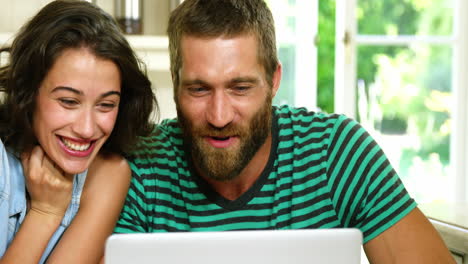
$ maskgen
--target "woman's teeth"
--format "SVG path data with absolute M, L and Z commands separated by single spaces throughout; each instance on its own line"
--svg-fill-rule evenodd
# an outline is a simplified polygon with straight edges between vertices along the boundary
M 63 142 L 65 146 L 72 150 L 79 151 L 84 151 L 88 149 L 91 145 L 91 143 L 83 144 L 79 144 L 73 143 L 63 138 L 62 137 L 62 142 Z

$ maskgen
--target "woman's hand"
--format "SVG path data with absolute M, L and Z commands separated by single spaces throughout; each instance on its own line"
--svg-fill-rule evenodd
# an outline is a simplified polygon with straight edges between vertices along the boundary
M 73 175 L 67 175 L 59 168 L 55 166 L 53 162 L 44 152 L 40 146 L 35 146 L 31 152 L 23 153 L 21 157 L 25 177 L 27 190 L 30 196 L 30 210 L 43 214 L 56 217 L 63 218 L 71 199 L 73 184 Z
M 69 175 L 65 175 L 61 169 L 54 166 L 54 164 L 44 152 L 41 147 L 36 146 L 29 152 L 23 153 L 21 157 L 26 185 L 30 198 L 30 208 L 25 217 L 19 229 L 5 253 L 0 259 L 0 263 L 39 263 L 48 243 L 60 224 L 70 202 L 73 185 L 73 178 Z

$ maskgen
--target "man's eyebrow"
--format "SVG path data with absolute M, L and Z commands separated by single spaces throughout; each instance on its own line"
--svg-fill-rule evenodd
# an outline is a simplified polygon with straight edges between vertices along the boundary
M 251 83 L 255 84 L 259 83 L 259 79 L 254 77 L 236 77 L 229 80 L 228 80 L 226 84 L 230 84 L 245 83 Z M 199 85 L 208 85 L 206 82 L 200 79 L 195 79 L 191 80 L 183 80 L 181 83 L 182 86 Z
M 200 84 L 198 85 L 203 85 L 207 83 L 199 79 L 195 79 L 193 80 L 184 80 L 180 83 L 185 86 Z
M 230 83 L 252 83 L 257 84 L 259 82 L 258 78 L 252 77 L 237 77 L 230 80 Z
M 52 90 L 52 93 L 64 90 L 64 91 L 68 91 L 78 95 L 83 95 L 83 92 L 77 89 L 71 87 L 63 86 L 58 86 Z M 121 95 L 121 93 L 117 91 L 110 91 L 101 95 L 100 98 L 103 98 L 112 95 L 116 95 L 120 97 Z

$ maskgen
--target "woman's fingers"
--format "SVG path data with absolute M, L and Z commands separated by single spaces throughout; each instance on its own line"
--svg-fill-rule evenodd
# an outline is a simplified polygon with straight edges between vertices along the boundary
M 64 177 L 64 172 L 48 157 L 40 146 L 35 146 L 30 152 L 26 152 L 22 154 L 22 162 L 25 173 L 31 180 L 50 180 L 57 179 L 62 180 Z
M 43 155 L 42 162 L 42 168 L 47 171 L 50 172 L 45 175 L 46 177 L 51 177 L 51 179 L 65 180 L 66 181 L 69 179 L 65 178 L 65 176 L 63 171 L 60 167 L 56 166 L 54 162 L 46 155 Z
M 43 161 L 44 157 L 44 153 L 41 147 L 37 146 L 36 146 L 30 151 L 22 154 L 22 162 L 25 173 L 25 176 L 29 177 L 31 179 L 36 179 L 41 176 L 39 175 L 42 173 L 38 173 L 38 168 L 41 168 L 42 166 Z
M 31 207 L 39 211 L 46 212 L 55 215 L 63 215 L 67 209 L 71 196 L 73 184 L 73 177 L 67 177 L 61 168 L 55 165 L 55 164 L 47 155 L 40 146 L 36 146 L 28 153 L 22 155 L 22 160 L 26 182 L 26 185 L 31 198 Z

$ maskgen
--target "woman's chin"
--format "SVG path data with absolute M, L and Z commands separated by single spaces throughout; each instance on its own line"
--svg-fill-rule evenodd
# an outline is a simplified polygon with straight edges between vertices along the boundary
M 87 170 L 90 164 L 88 162 L 84 162 L 78 163 L 70 161 L 71 162 L 66 162 L 69 164 L 63 164 L 63 166 L 60 166 L 65 174 L 72 175 L 78 174 L 82 173 Z

